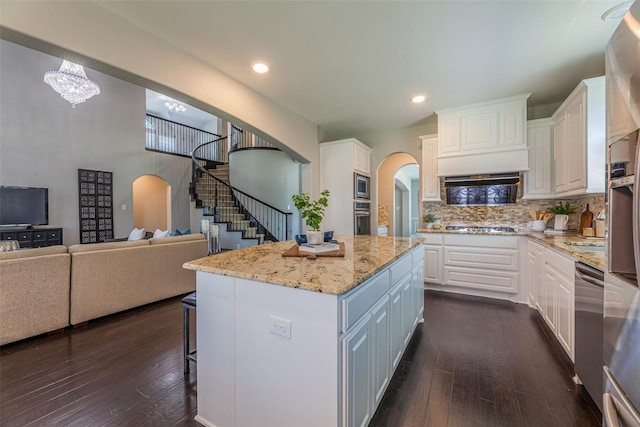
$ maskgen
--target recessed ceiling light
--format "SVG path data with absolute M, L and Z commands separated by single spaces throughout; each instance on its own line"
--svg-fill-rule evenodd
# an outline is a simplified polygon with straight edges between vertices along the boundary
M 425 101 L 426 100 L 426 96 L 422 95 L 417 95 L 411 98 L 411 102 L 416 103 L 421 103 Z
M 614 21 L 622 19 L 630 7 L 633 2 L 631 1 L 626 1 L 611 8 L 604 12 L 601 18 L 604 21 Z
M 261 62 L 257 62 L 253 64 L 252 67 L 254 71 L 261 74 L 266 72 L 269 71 L 269 66 L 265 63 Z

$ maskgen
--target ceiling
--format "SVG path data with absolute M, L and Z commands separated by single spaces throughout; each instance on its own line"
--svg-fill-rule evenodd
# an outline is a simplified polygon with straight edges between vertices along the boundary
M 331 140 L 420 125 L 432 120 L 435 110 L 531 92 L 529 106 L 537 107 L 560 103 L 582 79 L 602 75 L 604 71 L 604 48 L 619 21 L 605 22 L 599 18 L 606 10 L 621 2 L 596 0 L 468 1 L 437 1 L 193 1 L 98 1 L 94 2 L 136 26 L 225 73 L 280 105 L 318 125 L 321 141 Z M 272 68 L 267 74 L 258 75 L 249 68 L 255 60 L 265 60 Z M 409 99 L 420 92 L 428 97 L 423 104 L 413 105 Z

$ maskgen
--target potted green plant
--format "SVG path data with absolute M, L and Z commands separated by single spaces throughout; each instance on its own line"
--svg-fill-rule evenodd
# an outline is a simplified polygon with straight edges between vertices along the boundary
M 434 214 L 430 213 L 426 213 L 423 217 L 423 221 L 425 222 L 426 226 L 427 229 L 433 228 L 433 226 L 438 220 L 436 216 Z
M 325 209 L 328 205 L 328 198 L 330 194 L 329 190 L 325 189 L 320 194 L 321 196 L 316 200 L 311 200 L 311 199 L 308 193 L 294 194 L 291 198 L 296 208 L 300 211 L 302 219 L 304 219 L 306 224 L 311 230 L 307 232 L 307 241 L 311 244 L 319 244 L 323 242 L 323 234 L 320 230 L 320 226 L 323 219 Z
M 575 214 L 576 212 L 576 208 L 572 206 L 567 201 L 563 206 L 563 202 L 559 202 L 554 206 L 548 208 L 547 211 L 555 215 L 554 222 L 554 229 L 561 230 L 568 230 L 568 215 Z

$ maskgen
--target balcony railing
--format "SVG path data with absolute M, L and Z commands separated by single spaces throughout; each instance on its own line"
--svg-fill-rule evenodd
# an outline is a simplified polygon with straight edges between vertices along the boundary
M 156 151 L 186 157 L 190 157 L 195 148 L 205 143 L 213 141 L 220 141 L 215 144 L 209 144 L 203 149 L 199 150 L 199 160 L 206 160 L 221 163 L 228 163 L 228 148 L 226 143 L 227 139 L 217 134 L 205 131 L 155 116 L 147 114 L 146 119 L 146 149 L 150 151 Z

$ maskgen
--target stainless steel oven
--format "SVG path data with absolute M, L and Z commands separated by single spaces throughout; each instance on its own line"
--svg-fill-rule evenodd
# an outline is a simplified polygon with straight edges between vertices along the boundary
M 354 199 L 359 200 L 370 200 L 370 179 L 368 176 L 362 175 L 358 173 L 354 173 Z
M 371 235 L 371 219 L 370 202 L 354 202 L 354 235 Z

